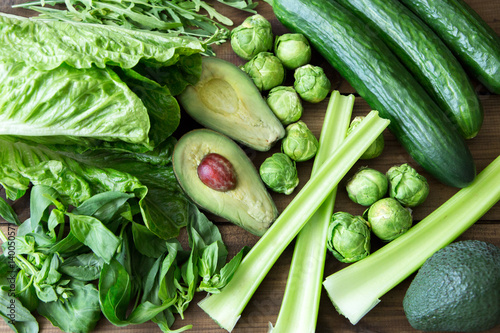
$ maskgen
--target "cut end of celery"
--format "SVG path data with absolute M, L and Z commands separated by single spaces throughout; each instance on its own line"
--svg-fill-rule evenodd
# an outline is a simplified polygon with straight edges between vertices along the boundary
M 352 289 L 343 287 L 339 288 L 340 284 L 336 283 L 336 275 L 330 275 L 323 283 L 324 286 L 331 301 L 338 313 L 344 316 L 354 325 L 355 325 L 372 309 L 380 302 L 380 299 L 368 297 L 364 297 L 360 299 L 360 297 L 356 297 L 357 293 L 350 295 L 349 292 Z
M 216 294 L 213 295 L 209 295 L 198 303 L 198 306 L 204 311 L 222 328 L 228 331 L 228 332 L 232 332 L 241 315 L 234 316 L 222 313 L 220 312 L 225 309 L 218 309 L 217 305 L 221 303 L 214 299 L 218 295 Z

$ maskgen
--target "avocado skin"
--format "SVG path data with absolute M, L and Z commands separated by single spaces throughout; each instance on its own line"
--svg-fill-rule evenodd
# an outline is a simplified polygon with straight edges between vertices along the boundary
M 403 301 L 403 307 L 407 318 L 412 327 L 418 330 L 430 331 L 476 332 L 490 329 L 500 323 L 500 248 L 490 243 L 474 240 L 467 240 L 453 243 L 438 251 L 425 262 L 418 272 L 408 288 Z

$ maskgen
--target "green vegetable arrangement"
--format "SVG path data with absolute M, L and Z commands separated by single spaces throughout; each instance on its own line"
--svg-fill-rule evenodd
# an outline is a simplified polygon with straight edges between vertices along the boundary
M 151 30 L 165 32 L 181 36 L 197 37 L 207 45 L 222 43 L 229 39 L 230 33 L 228 26 L 234 25 L 231 20 L 217 11 L 208 2 L 197 0 L 183 0 L 179 1 L 161 0 L 78 0 L 42 0 L 20 4 L 13 7 L 29 8 L 40 13 L 39 18 L 52 20 L 82 22 L 122 27 L 135 30 Z M 219 3 L 251 13 L 255 13 L 254 9 L 258 3 L 251 0 L 218 0 Z M 209 46 L 207 54 L 215 55 Z M 59 5 L 64 5 L 67 9 L 60 9 Z
M 69 332 L 89 332 L 103 315 L 115 326 L 124 326 L 152 321 L 169 333 L 176 313 L 182 316 L 197 291 L 218 292 L 231 278 L 243 256 L 244 250 L 226 265 L 227 251 L 217 227 L 188 200 L 174 177 L 171 157 L 176 140 L 172 135 L 179 125 L 180 109 L 174 96 L 198 80 L 201 73 L 201 54 L 206 48 L 197 38 L 129 29 L 108 25 L 31 19 L 0 13 L 0 72 L 2 95 L 0 99 L 0 182 L 9 200 L 16 200 L 30 193 L 30 218 L 20 221 L 6 200 L 0 200 L 0 216 L 18 226 L 17 236 L 0 234 L 4 255 L 0 257 L 0 315 L 15 332 L 39 332 L 38 323 L 30 311 L 36 311 L 62 330 Z M 183 227 L 187 229 L 189 249 L 184 249 L 176 238 Z M 9 322 L 8 304 L 16 302 L 16 322 Z M 15 281 L 15 294 L 9 292 L 11 279 Z

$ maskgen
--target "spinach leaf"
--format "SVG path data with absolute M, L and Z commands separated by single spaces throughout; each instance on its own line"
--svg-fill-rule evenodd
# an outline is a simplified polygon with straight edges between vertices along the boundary
M 95 326 L 101 315 L 99 304 L 98 292 L 96 288 L 93 284 L 86 284 L 81 281 L 73 279 L 69 283 L 68 287 L 72 290 L 72 296 L 63 301 L 45 302 L 40 302 L 37 310 L 40 314 L 48 319 L 54 325 L 66 332 L 84 333 L 91 331 Z

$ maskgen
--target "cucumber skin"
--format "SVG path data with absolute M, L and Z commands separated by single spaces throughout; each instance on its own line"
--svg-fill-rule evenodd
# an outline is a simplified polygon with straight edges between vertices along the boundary
M 465 139 L 470 139 L 476 136 L 482 125 L 484 116 L 482 106 L 469 78 L 462 66 L 445 44 L 432 30 L 409 9 L 397 0 L 338 0 L 336 1 L 352 12 L 371 27 L 408 68 L 455 125 Z
M 353 87 L 368 103 L 373 109 L 378 110 L 381 116 L 391 121 L 389 128 L 413 159 L 435 178 L 446 185 L 461 188 L 467 186 L 474 180 L 476 173 L 474 160 L 464 140 L 444 113 L 417 82 L 378 36 L 353 14 L 337 3 L 331 0 L 268 0 L 278 20 L 291 31 L 304 34 L 313 46 Z
M 434 30 L 455 54 L 458 58 L 481 83 L 491 92 L 496 94 L 500 94 L 500 38 L 492 28 L 466 3 L 462 0 L 401 0 L 405 5 L 415 13 Z

